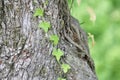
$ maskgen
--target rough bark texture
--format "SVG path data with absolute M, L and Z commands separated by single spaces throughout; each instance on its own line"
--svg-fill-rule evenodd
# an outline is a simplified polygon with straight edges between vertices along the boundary
M 97 80 L 96 75 L 94 71 L 94 65 L 92 60 L 90 57 L 88 47 L 87 45 L 85 50 L 88 52 L 86 53 L 78 50 L 76 46 L 69 41 L 64 35 L 64 30 L 67 34 L 67 29 L 69 29 L 65 27 L 69 27 L 72 22 L 70 19 L 69 11 L 66 0 L 48 0 L 48 4 L 46 5 L 44 4 L 46 0 L 0 0 L 0 80 L 57 80 L 57 79 L 60 75 L 68 80 Z M 64 52 L 64 56 L 61 59 L 61 63 L 65 63 L 70 64 L 71 68 L 67 74 L 64 74 L 61 70 L 60 66 L 57 62 L 52 53 L 54 47 L 59 48 Z M 51 27 L 47 33 L 45 33 L 42 29 L 38 28 L 38 26 L 39 22 L 43 21 L 43 20 L 51 23 Z M 53 45 L 49 39 L 50 35 L 52 35 L 53 34 L 57 34 L 60 38 L 59 43 L 57 46 L 53 46 Z M 37 7 L 45 9 L 44 10 L 44 18 L 40 17 L 33 17 L 33 13 Z M 83 44 L 81 45 L 86 45 L 86 44 L 83 39 Z M 86 36 L 81 33 L 80 35 L 85 36 Z M 85 54 L 87 55 L 82 56 L 80 55 Z M 80 29 L 82 32 L 81 28 Z

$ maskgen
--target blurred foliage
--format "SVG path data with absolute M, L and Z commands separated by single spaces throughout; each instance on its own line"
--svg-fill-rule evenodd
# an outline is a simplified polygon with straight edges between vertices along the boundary
M 85 31 L 94 35 L 95 39 L 95 45 L 96 46 L 92 47 L 92 42 L 89 38 L 89 45 L 91 53 L 92 58 L 94 59 L 96 70 L 97 75 L 99 80 L 120 80 L 119 78 L 120 76 L 120 56 L 119 58 L 120 52 L 120 0 L 74 0 L 74 2 L 72 6 L 71 13 L 74 17 L 78 19 L 80 23 L 84 23 L 80 25 L 84 28 Z M 69 7 L 71 3 L 71 0 L 67 0 L 69 1 Z

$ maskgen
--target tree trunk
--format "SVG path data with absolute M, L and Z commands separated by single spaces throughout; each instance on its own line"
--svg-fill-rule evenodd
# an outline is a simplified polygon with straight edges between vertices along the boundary
M 70 16 L 68 7 L 67 2 L 67 0 L 48 0 L 48 4 L 46 0 L 0 0 L 0 80 L 56 80 L 60 77 L 61 77 L 67 80 L 97 80 L 97 78 L 94 69 L 94 65 L 89 53 L 89 50 L 87 44 L 87 40 L 85 32 L 80 28 L 79 29 L 79 24 L 77 20 Z M 60 59 L 60 60 L 59 64 L 56 59 L 52 54 L 54 48 L 62 50 L 64 54 Z M 50 22 L 51 28 L 49 28 L 48 32 L 45 32 L 42 28 L 38 28 L 39 22 L 44 21 Z M 50 40 L 50 36 L 54 34 L 59 36 L 59 41 L 57 45 L 55 46 Z M 42 17 L 40 16 L 37 17 L 33 16 L 36 8 L 40 8 L 44 10 L 44 14 Z M 71 66 L 70 70 L 66 73 L 65 74 L 61 68 L 61 63 L 65 63 Z

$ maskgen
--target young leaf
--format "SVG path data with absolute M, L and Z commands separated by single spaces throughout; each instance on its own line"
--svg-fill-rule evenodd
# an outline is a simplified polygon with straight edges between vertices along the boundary
M 62 55 L 63 57 L 63 52 L 59 49 L 56 50 L 55 48 L 52 53 L 53 57 L 54 55 L 57 60 L 59 63 L 59 61 L 61 57 Z
M 39 8 L 36 8 L 36 9 L 33 16 L 36 16 L 34 17 L 39 16 L 43 16 L 44 10 Z
M 66 73 L 68 72 L 68 71 L 71 67 L 67 64 L 62 64 L 62 68 L 65 74 Z
M 41 28 L 46 32 L 48 32 L 48 30 L 50 27 L 50 23 L 45 21 L 40 23 L 39 24 L 40 29 Z
M 59 38 L 57 35 L 51 35 L 50 38 L 51 41 L 53 41 L 53 44 L 56 45 L 58 44 Z
M 48 0 L 46 0 L 45 3 L 45 5 L 48 5 Z
M 65 79 L 60 77 L 56 80 L 67 80 Z

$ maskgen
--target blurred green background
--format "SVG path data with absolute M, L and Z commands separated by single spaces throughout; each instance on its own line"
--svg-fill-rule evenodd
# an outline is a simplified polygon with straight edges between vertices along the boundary
M 91 55 L 94 60 L 96 69 L 96 73 L 98 77 L 99 80 L 120 80 L 120 0 L 74 0 L 74 3 L 71 10 L 71 14 L 81 22 L 79 23 L 84 23 L 80 26 L 88 33 L 90 33 L 94 35 L 95 42 L 94 46 L 92 46 L 93 42 L 89 37 L 89 45 L 91 53 Z M 72 0 L 69 0 L 69 6 L 71 1 Z

